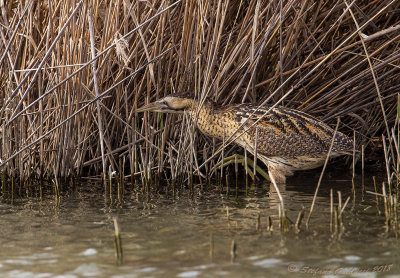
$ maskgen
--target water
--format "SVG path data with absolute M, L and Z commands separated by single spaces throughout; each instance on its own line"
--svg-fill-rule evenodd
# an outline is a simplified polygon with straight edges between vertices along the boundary
M 245 184 L 232 182 L 228 193 L 217 186 L 208 186 L 207 190 L 180 188 L 173 198 L 170 190 L 166 193 L 153 193 L 149 197 L 139 191 L 131 189 L 129 185 L 120 200 L 114 194 L 112 202 L 101 184 L 89 183 L 79 185 L 73 190 L 64 190 L 59 201 L 52 194 L 46 192 L 41 200 L 36 193 L 28 197 L 21 197 L 16 191 L 11 199 L 9 192 L 1 194 L 0 211 L 0 277 L 231 277 L 395 277 L 400 271 L 399 242 L 394 232 L 385 230 L 384 206 L 381 197 L 376 205 L 376 196 L 365 191 L 374 191 L 371 178 L 367 178 L 364 192 L 357 180 L 356 201 L 350 200 L 343 213 L 344 231 L 336 233 L 330 231 L 330 188 L 334 188 L 335 204 L 337 204 L 337 191 L 341 190 L 343 204 L 348 196 L 352 196 L 350 177 L 332 173 L 325 178 L 319 193 L 315 209 L 308 228 L 302 223 L 300 232 L 296 232 L 292 224 L 289 232 L 283 233 L 279 230 L 277 214 L 277 196 L 269 191 L 269 184 L 260 182 L 246 189 Z M 318 177 L 309 175 L 290 180 L 283 193 L 288 216 L 294 223 L 302 207 L 309 211 Z M 123 265 L 116 264 L 113 217 L 118 218 L 123 244 Z M 271 216 L 273 223 L 273 232 L 266 230 L 266 216 Z M 233 240 L 236 246 L 236 257 L 231 256 Z M 257 231 L 257 217 L 261 217 Z

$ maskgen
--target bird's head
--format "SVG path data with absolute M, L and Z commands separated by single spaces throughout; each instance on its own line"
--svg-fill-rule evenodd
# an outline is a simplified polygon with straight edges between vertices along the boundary
M 174 113 L 183 113 L 187 109 L 192 108 L 196 101 L 193 94 L 189 93 L 181 93 L 179 94 L 171 94 L 137 109 L 136 112 L 141 113 L 139 112 L 153 111 L 151 112 Z

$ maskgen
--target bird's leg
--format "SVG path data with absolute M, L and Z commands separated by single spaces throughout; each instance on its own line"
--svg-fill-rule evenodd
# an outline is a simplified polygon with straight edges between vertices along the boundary
M 272 181 L 272 176 L 275 183 L 280 184 L 285 184 L 286 182 L 286 176 L 285 172 L 277 169 L 269 165 L 268 168 L 268 173 Z
M 283 232 L 285 232 L 289 231 L 289 223 L 288 219 L 286 215 L 286 210 L 284 204 L 284 199 L 281 193 L 281 189 L 285 190 L 285 184 L 286 178 L 283 171 L 278 171 L 274 168 L 269 166 L 268 168 L 269 170 L 269 174 L 273 188 L 270 189 L 270 196 L 277 195 L 279 199 L 279 215 L 280 227 Z
M 246 159 L 243 155 L 235 154 L 228 157 L 226 157 L 221 161 L 215 165 L 215 168 L 223 167 L 236 163 L 240 163 L 244 167 L 246 167 Z M 251 159 L 247 157 L 247 171 L 250 176 L 254 181 L 255 178 L 253 172 L 250 168 L 250 167 L 254 169 L 254 161 Z M 269 181 L 270 181 L 270 179 L 267 173 L 259 166 L 256 166 L 256 171 L 265 179 Z

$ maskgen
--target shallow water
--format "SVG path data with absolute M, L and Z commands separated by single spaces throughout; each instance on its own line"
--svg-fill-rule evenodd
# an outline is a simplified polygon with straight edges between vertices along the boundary
M 260 182 L 248 187 L 243 183 L 231 182 L 228 194 L 226 187 L 210 186 L 205 190 L 196 185 L 194 190 L 178 187 L 176 195 L 172 196 L 171 192 L 147 196 L 128 185 L 120 200 L 114 193 L 112 201 L 101 185 L 93 183 L 82 183 L 73 190 L 65 190 L 58 201 L 50 192 L 39 198 L 36 193 L 24 198 L 17 193 L 3 192 L 0 199 L 0 277 L 288 277 L 396 277 L 400 273 L 399 242 L 394 232 L 385 230 L 384 206 L 381 197 L 376 204 L 376 196 L 365 191 L 374 191 L 372 177 L 366 178 L 366 184 L 363 191 L 359 180 L 356 181 L 356 199 L 351 198 L 343 212 L 344 230 L 336 233 L 330 231 L 330 188 L 334 190 L 335 206 L 338 200 L 336 191 L 341 191 L 343 204 L 348 196 L 353 196 L 351 178 L 335 173 L 329 173 L 321 186 L 308 230 L 304 219 L 297 233 L 292 225 L 288 233 L 280 232 L 278 222 L 277 196 L 269 191 L 269 184 Z M 307 173 L 306 177 L 291 179 L 283 192 L 288 216 L 294 223 L 303 206 L 307 212 L 311 204 L 318 176 Z M 113 217 L 117 217 L 121 232 L 123 249 L 123 265 L 117 265 L 114 246 Z M 272 218 L 273 232 L 267 231 L 266 224 L 268 215 Z M 236 246 L 236 257 L 232 257 L 231 252 L 233 240 Z M 257 231 L 258 215 L 260 220 Z

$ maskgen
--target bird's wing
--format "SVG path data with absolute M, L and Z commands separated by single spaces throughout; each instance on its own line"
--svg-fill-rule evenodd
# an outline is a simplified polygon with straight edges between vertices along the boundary
M 257 110 L 251 106 L 238 107 L 236 113 L 237 117 L 244 125 L 244 129 L 247 130 L 248 138 L 254 140 L 257 136 L 257 142 L 258 151 L 267 156 L 274 156 L 293 157 L 307 155 L 314 155 L 328 152 L 331 140 L 334 132 L 329 126 L 307 114 L 302 112 L 286 108 L 272 108 L 264 107 Z

